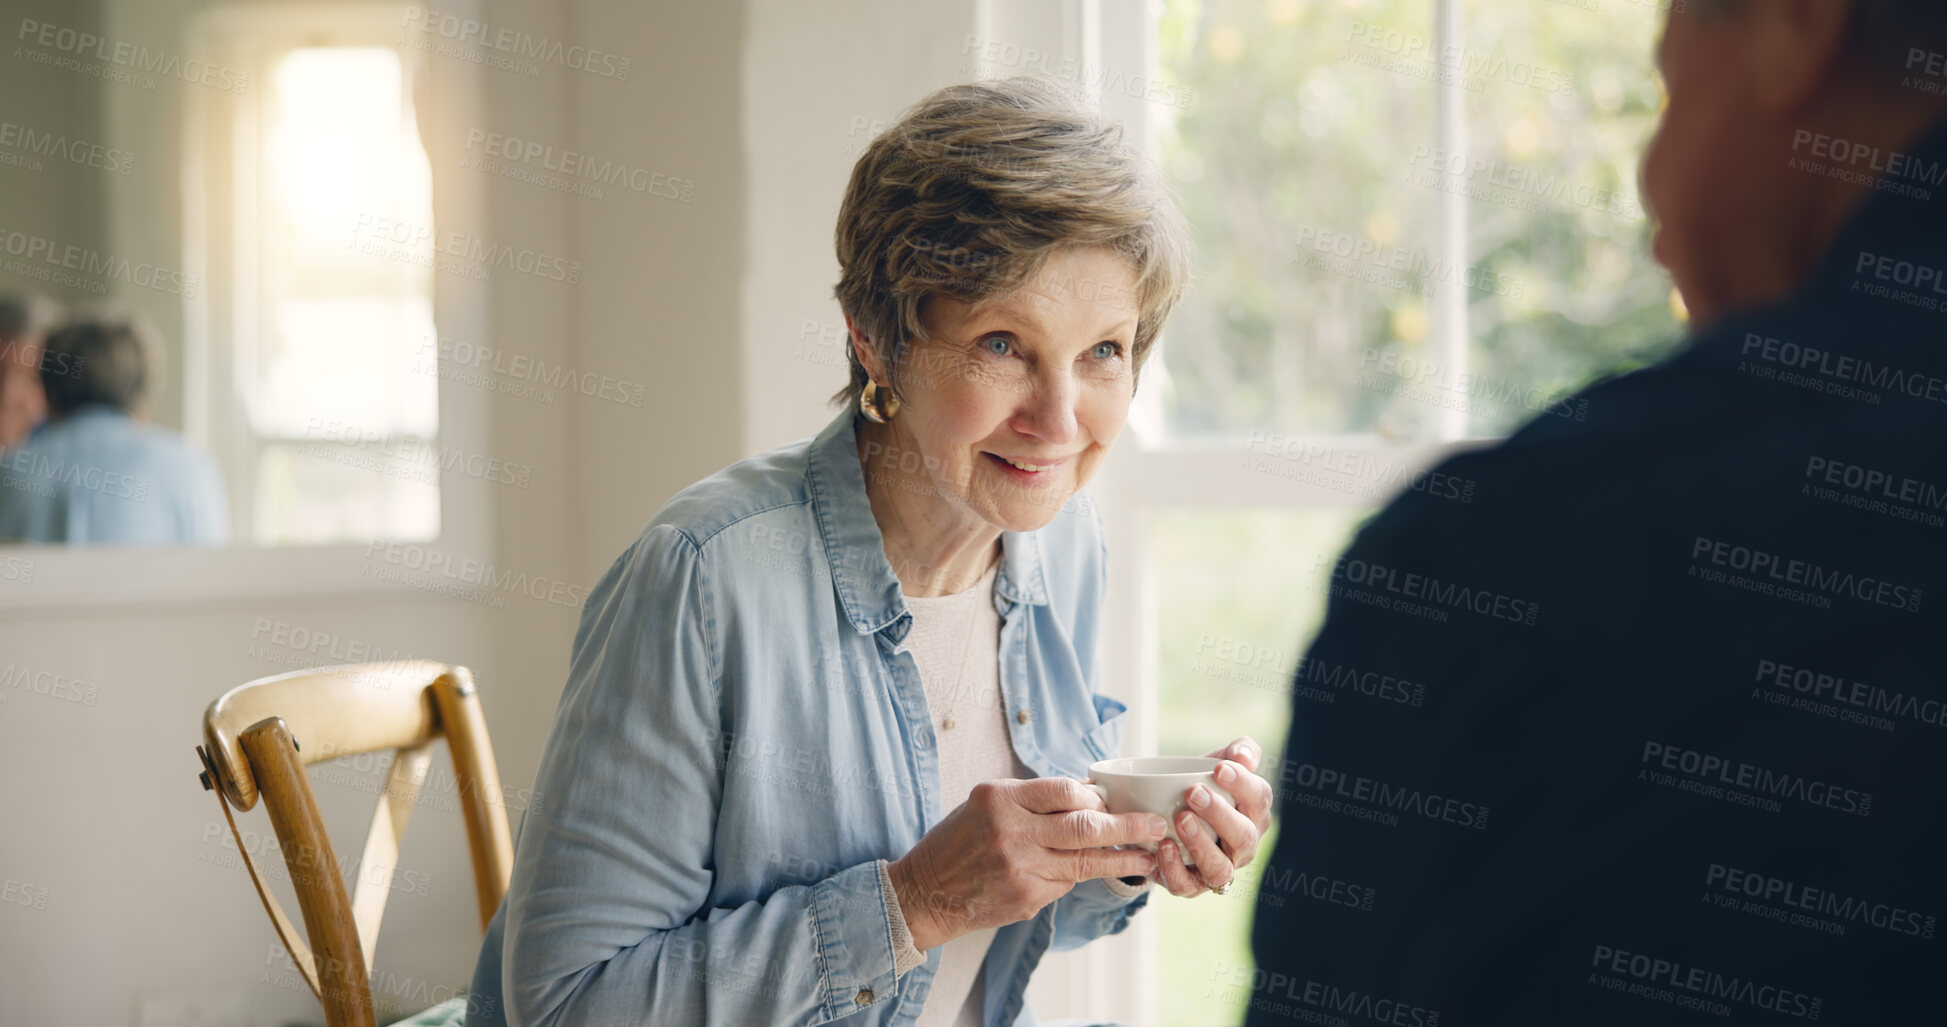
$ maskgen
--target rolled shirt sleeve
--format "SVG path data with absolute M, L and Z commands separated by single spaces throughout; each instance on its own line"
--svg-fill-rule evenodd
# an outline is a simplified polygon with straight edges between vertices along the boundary
M 896 993 L 892 919 L 897 906 L 884 896 L 879 860 L 861 862 L 811 884 L 789 885 L 731 908 L 706 909 L 713 882 L 713 829 L 722 789 L 718 754 L 720 661 L 713 647 L 712 607 L 694 541 L 675 527 L 656 524 L 618 561 L 591 594 L 576 638 L 571 671 L 536 782 L 537 806 L 529 811 L 517 853 L 508 904 L 503 959 L 508 1022 L 523 1027 L 600 1023 L 667 1024 L 726 1023 L 818 1025 Z

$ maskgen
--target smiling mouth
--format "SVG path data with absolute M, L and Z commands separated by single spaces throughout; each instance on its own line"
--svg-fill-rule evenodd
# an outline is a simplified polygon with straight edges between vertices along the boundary
M 984 453 L 984 455 L 1006 465 L 1027 473 L 1038 473 L 1058 469 L 1066 461 L 1060 461 L 1053 463 L 1039 464 L 1015 461 L 992 453 Z

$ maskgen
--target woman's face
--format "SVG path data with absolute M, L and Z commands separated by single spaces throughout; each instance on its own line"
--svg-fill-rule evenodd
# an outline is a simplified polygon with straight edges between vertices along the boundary
M 1003 531 L 1029 531 L 1044 526 L 1093 475 L 1125 424 L 1135 384 L 1131 356 L 1138 317 L 1133 267 L 1111 250 L 1100 248 L 1067 248 L 1051 253 L 1039 275 L 1016 292 L 970 305 L 944 296 L 927 299 L 921 315 L 931 339 L 910 348 L 898 372 L 902 403 L 891 424 L 893 444 L 917 450 L 917 460 L 902 453 L 883 454 L 899 460 L 901 471 L 923 473 L 941 498 Z M 882 466 L 868 454 L 868 469 Z

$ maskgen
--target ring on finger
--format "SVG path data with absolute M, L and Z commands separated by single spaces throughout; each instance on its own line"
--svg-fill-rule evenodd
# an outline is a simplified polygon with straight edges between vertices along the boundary
M 1227 894 L 1228 890 L 1231 885 L 1232 881 L 1226 881 L 1222 885 L 1210 887 L 1210 891 L 1217 895 L 1222 896 Z

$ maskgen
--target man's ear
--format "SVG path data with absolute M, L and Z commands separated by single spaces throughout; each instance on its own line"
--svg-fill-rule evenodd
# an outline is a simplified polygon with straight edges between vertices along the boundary
M 861 365 L 873 382 L 884 382 L 885 378 L 879 356 L 869 338 L 858 325 L 851 314 L 847 313 L 844 316 L 850 339 L 850 344 Z
M 1761 111 L 1776 116 L 1790 116 L 1810 106 L 1833 83 L 1849 41 L 1856 0 L 1748 0 L 1736 16 L 1744 21 L 1753 41 L 1746 49 L 1754 99 Z

